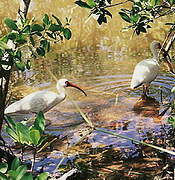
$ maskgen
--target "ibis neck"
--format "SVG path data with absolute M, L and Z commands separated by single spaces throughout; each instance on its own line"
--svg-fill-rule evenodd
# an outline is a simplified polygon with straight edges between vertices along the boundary
M 64 87 L 63 87 L 58 84 L 57 85 L 56 87 L 58 92 L 59 97 L 64 98 L 66 97 L 66 92 Z
M 159 58 L 159 50 L 155 49 L 152 49 L 153 59 L 154 59 L 159 63 L 160 63 Z

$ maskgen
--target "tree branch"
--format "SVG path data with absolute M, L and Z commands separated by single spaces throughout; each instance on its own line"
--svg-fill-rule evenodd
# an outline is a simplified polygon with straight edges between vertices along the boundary
M 116 6 L 127 3 L 128 1 L 129 3 L 129 0 L 125 0 L 127 1 L 116 3 L 117 4 L 113 4 L 105 6 L 105 8 L 113 7 Z
M 21 17 L 19 18 L 25 19 L 26 18 L 29 7 L 31 0 L 19 0 L 20 4 L 20 6 L 18 12 L 18 18 Z

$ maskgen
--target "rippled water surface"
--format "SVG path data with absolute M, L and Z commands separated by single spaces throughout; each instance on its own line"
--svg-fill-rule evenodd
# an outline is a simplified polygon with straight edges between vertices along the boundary
M 173 96 L 171 93 L 171 89 L 175 84 L 174 78 L 170 74 L 166 73 L 161 70 L 159 75 L 152 84 L 150 90 L 150 96 L 155 99 L 150 102 L 139 101 L 142 93 L 142 87 L 135 90 L 130 90 L 130 82 L 134 66 L 137 61 L 140 61 L 128 56 L 124 61 L 118 61 L 115 59 L 104 59 L 99 66 L 97 58 L 98 69 L 94 68 L 95 64 L 91 60 L 92 56 L 89 61 L 86 58 L 86 63 L 80 62 L 76 67 L 81 68 L 81 71 L 75 71 L 76 73 L 65 74 L 64 77 L 66 77 L 83 88 L 89 96 L 86 97 L 80 92 L 74 89 L 67 88 L 68 92 L 81 109 L 93 123 L 97 127 L 105 128 L 125 136 L 139 140 L 145 140 L 151 137 L 164 138 L 164 133 L 169 127 L 166 118 L 169 114 L 170 110 L 167 110 L 165 113 L 161 114 L 167 107 L 163 106 L 172 100 Z M 87 126 L 80 114 L 70 100 L 68 98 L 63 102 L 56 106 L 51 110 L 45 114 L 48 124 L 46 133 L 54 135 L 59 135 L 60 139 L 66 137 L 66 141 L 70 146 L 80 141 L 82 135 L 87 134 Z M 137 156 L 137 146 L 131 141 L 111 136 L 101 132 L 94 131 L 89 135 L 87 137 L 87 142 L 91 144 L 92 148 L 96 148 L 102 145 L 105 146 L 111 146 L 115 148 L 119 148 L 125 152 L 124 154 L 132 157 Z M 57 164 L 61 161 L 61 157 L 64 157 L 62 150 L 67 149 L 67 144 L 62 146 L 59 144 L 54 147 L 55 151 L 50 154 L 47 159 L 41 163 L 50 162 L 50 165 L 46 167 L 52 171 L 55 167 L 53 164 Z M 70 62 L 69 64 L 63 64 L 64 68 L 69 69 Z M 65 164 L 68 159 L 75 158 L 73 154 L 69 158 L 64 159 Z M 45 89 L 48 86 L 47 83 Z M 51 88 L 54 89 L 53 85 Z
M 27 94 L 40 89 L 49 89 L 56 92 L 55 84 L 49 71 L 51 71 L 58 79 L 63 77 L 78 85 L 85 90 L 88 96 L 84 96 L 81 92 L 73 88 L 67 88 L 67 92 L 71 96 L 81 109 L 96 127 L 104 128 L 119 134 L 142 141 L 154 137 L 162 139 L 165 135 L 165 131 L 169 128 L 166 118 L 170 112 L 169 108 L 165 113 L 161 114 L 167 108 L 164 105 L 171 101 L 173 97 L 171 93 L 171 89 L 175 84 L 173 76 L 166 72 L 162 71 L 166 69 L 163 66 L 158 76 L 154 82 L 152 82 L 150 89 L 150 96 L 155 99 L 149 102 L 139 101 L 142 93 L 142 87 L 132 90 L 130 88 L 130 82 L 135 64 L 141 59 L 131 56 L 126 56 L 124 60 L 120 61 L 120 60 L 110 56 L 105 51 L 101 51 L 99 55 L 96 51 L 95 55 L 87 52 L 86 57 L 82 56 L 85 54 L 79 52 L 78 55 L 65 55 L 67 58 L 58 58 L 54 60 L 57 62 L 62 61 L 63 63 L 56 64 L 54 61 L 47 67 L 47 59 L 42 60 L 42 68 L 35 67 L 35 71 L 28 72 L 27 76 L 29 77 L 25 84 L 18 85 L 13 89 L 17 94 L 17 98 L 19 99 Z M 53 171 L 59 163 L 64 164 L 69 160 L 74 161 L 76 152 L 69 153 L 70 147 L 80 141 L 81 137 L 88 133 L 89 128 L 76 108 L 68 97 L 64 101 L 57 105 L 55 107 L 45 114 L 47 126 L 46 129 L 46 133 L 56 137 L 49 152 L 39 155 L 36 167 L 38 170 L 42 166 L 48 171 L 53 172 Z M 124 156 L 133 157 L 138 156 L 138 148 L 136 144 L 128 140 L 114 137 L 98 131 L 94 131 L 85 138 L 87 143 L 91 145 L 91 148 L 97 148 L 103 146 L 107 147 L 120 148 Z M 30 159 L 30 153 L 28 155 Z
M 87 19 L 87 12 L 77 8 L 73 2 L 62 0 L 60 4 L 57 0 L 50 1 L 33 1 L 29 13 L 29 17 L 33 16 L 40 17 L 46 13 L 58 15 L 64 22 L 66 15 L 72 18 L 71 28 L 73 33 L 71 40 L 62 43 L 54 46 L 49 54 L 44 58 L 39 58 L 35 59 L 32 70 L 26 73 L 25 80 L 20 79 L 12 89 L 13 93 L 13 102 L 32 92 L 42 89 L 49 89 L 56 92 L 55 82 L 50 72 L 58 79 L 65 78 L 78 85 L 85 90 L 88 96 L 86 97 L 80 92 L 75 89 L 67 88 L 68 93 L 92 122 L 97 127 L 103 128 L 134 139 L 147 141 L 153 138 L 163 140 L 169 127 L 166 118 L 170 114 L 170 109 L 166 110 L 165 104 L 169 103 L 173 98 L 173 94 L 171 94 L 171 89 L 175 84 L 174 77 L 166 71 L 166 67 L 162 66 L 159 74 L 155 81 L 151 83 L 150 95 L 153 99 L 149 102 L 141 101 L 142 87 L 132 90 L 130 88 L 130 82 L 135 64 L 141 60 L 150 57 L 149 44 L 152 40 L 158 40 L 162 41 L 165 34 L 164 19 L 160 22 L 155 22 L 153 30 L 146 34 L 131 38 L 132 32 L 122 33 L 120 29 L 126 25 L 120 18 L 116 12 L 116 8 L 111 10 L 114 12 L 113 17 L 109 23 L 99 27 L 94 19 Z M 69 161 L 73 162 L 77 157 L 78 152 L 85 154 L 95 154 L 99 149 L 108 150 L 112 147 L 120 150 L 120 157 L 137 157 L 139 153 L 139 147 L 131 141 L 124 139 L 114 137 L 98 131 L 94 131 L 85 138 L 83 146 L 78 144 L 74 151 L 70 148 L 79 141 L 89 130 L 86 123 L 69 98 L 65 100 L 45 114 L 47 126 L 45 133 L 52 135 L 53 142 L 47 151 L 39 154 L 37 158 L 36 169 L 43 167 L 44 171 L 48 170 L 51 172 L 60 164 L 65 164 Z M 0 17 L 2 20 L 7 16 L 12 18 L 16 17 L 16 9 L 10 8 L 7 14 L 5 10 L 7 9 L 3 8 Z M 3 0 L 0 5 L 2 7 L 17 7 L 16 1 L 7 1 Z M 0 34 L 3 34 L 8 31 L 2 22 Z M 30 159 L 32 154 L 28 152 L 26 159 Z M 87 146 L 88 152 L 82 152 Z M 112 161 L 107 159 L 106 164 Z

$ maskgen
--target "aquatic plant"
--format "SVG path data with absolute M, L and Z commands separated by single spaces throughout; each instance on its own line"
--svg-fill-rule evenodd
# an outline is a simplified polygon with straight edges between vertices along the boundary
M 17 156 L 12 162 L 10 166 L 6 163 L 0 163 L 0 179 L 7 180 L 13 179 L 18 180 L 34 180 L 32 179 L 39 180 L 45 180 L 47 179 L 49 174 L 46 172 L 42 173 L 38 175 L 34 178 L 33 177 L 32 173 L 27 171 L 29 171 L 29 170 L 27 166 L 27 165 L 22 164 L 19 158 Z

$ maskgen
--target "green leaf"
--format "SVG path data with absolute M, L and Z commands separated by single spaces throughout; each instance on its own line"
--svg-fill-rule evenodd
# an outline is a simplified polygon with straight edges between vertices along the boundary
M 17 50 L 15 54 L 15 57 L 19 59 L 21 59 L 22 55 L 22 52 L 19 50 Z
M 7 126 L 6 127 L 6 131 L 12 139 L 16 142 L 20 141 L 19 140 L 19 138 L 17 134 L 14 130 Z
M 19 173 L 13 170 L 9 170 L 8 172 L 8 176 L 9 175 L 11 179 L 16 180 L 16 178 L 18 174 Z
M 11 40 L 15 40 L 18 35 L 17 33 L 12 32 L 8 34 L 7 37 L 7 38 Z
M 8 47 L 6 43 L 1 40 L 0 41 L 0 48 L 3 49 L 7 49 Z M 8 38 L 7 37 L 7 39 L 8 39 Z
M 60 25 L 61 27 L 62 24 L 58 17 L 57 17 L 54 15 L 51 16 L 57 21 L 58 25 Z
M 149 17 L 145 16 L 141 16 L 140 20 L 138 21 L 140 22 L 145 21 L 149 21 L 151 19 Z
M 45 118 L 43 112 L 40 112 L 38 113 L 33 126 L 34 128 L 40 131 L 41 134 L 45 129 Z
M 28 127 L 24 125 L 20 122 L 18 122 L 16 127 L 17 131 L 17 135 L 19 136 L 20 142 L 20 143 L 25 144 L 23 143 L 30 144 L 31 141 L 30 136 L 30 132 Z
M 5 37 L 4 35 L 1 39 L 0 37 L 0 43 L 3 42 L 3 43 L 7 43 L 8 42 L 8 38 L 6 34 Z
M 29 34 L 30 32 L 30 25 L 27 25 L 23 28 L 22 33 L 26 33 Z
M 7 120 L 9 124 L 12 129 L 15 130 L 16 128 L 16 124 L 14 120 L 9 116 L 5 116 L 6 122 Z
M 21 179 L 22 180 L 33 180 L 33 177 L 31 173 L 27 172 L 28 173 L 25 173 Z
M 150 5 L 154 7 L 155 5 L 159 5 L 160 4 L 160 0 L 150 0 Z
M 27 166 L 26 165 L 22 165 L 20 166 L 16 169 L 17 175 L 15 180 L 21 180 L 21 179 L 26 172 L 27 168 Z
M 27 60 L 26 67 L 29 71 L 31 68 L 31 61 L 29 60 Z
M 18 157 L 14 157 L 16 158 L 12 161 L 11 168 L 9 169 L 14 170 L 15 170 L 19 167 L 21 163 Z
M 15 60 L 15 65 L 17 69 L 23 71 L 21 72 L 25 71 L 25 64 L 22 62 L 18 60 L 16 62 Z
M 175 117 L 174 116 L 170 116 L 168 119 L 168 121 L 171 125 L 172 123 L 172 125 L 175 129 Z
M 136 32 L 137 35 L 141 34 L 140 33 L 140 29 L 136 28 L 134 32 Z
M 71 29 L 65 28 L 63 31 L 64 37 L 68 40 L 71 38 L 72 34 L 70 30 Z
M 51 51 L 50 50 L 50 42 L 48 41 L 46 48 L 47 52 Z
M 137 23 L 140 17 L 140 15 L 139 14 L 135 14 L 131 16 L 130 19 L 132 23 Z
M 35 129 L 31 129 L 30 132 L 30 137 L 32 141 L 32 142 L 34 145 L 38 145 L 38 143 L 41 137 L 40 135 L 40 131 Z
M 4 56 L 4 52 L 1 48 L 0 51 L 0 57 Z
M 35 46 L 35 42 L 32 36 L 28 37 L 30 38 L 30 41 L 33 47 Z
M 22 44 L 26 43 L 27 42 L 26 37 L 26 35 L 22 34 L 21 34 L 17 36 L 16 41 L 17 43 Z
M 41 174 L 37 176 L 36 180 L 47 180 L 47 179 L 49 175 L 49 173 L 47 172 L 43 172 L 45 173 L 41 173 Z
M 38 24 L 35 24 L 31 26 L 31 32 L 37 31 L 40 32 L 44 30 L 44 27 Z
M 125 21 L 130 23 L 131 22 L 130 18 L 127 14 L 123 12 L 119 12 L 119 14 L 122 18 L 124 21 L 125 19 Z
M 98 19 L 97 22 L 101 25 L 103 23 L 107 23 L 107 19 L 104 14 L 101 14 Z
M 175 0 L 168 0 L 172 6 L 173 5 L 175 4 Z
M 48 30 L 49 30 L 53 32 L 58 31 L 62 31 L 63 29 L 63 27 L 59 25 L 53 24 L 51 24 Z
M 46 40 L 41 40 L 40 43 L 40 47 L 44 48 L 45 51 L 49 52 L 50 50 L 50 42 L 49 41 L 45 39 Z
M 160 0 L 155 0 L 155 5 L 160 5 L 161 0 L 160 2 Z
M 146 33 L 147 31 L 145 27 L 139 27 L 140 32 Z
M 8 168 L 8 164 L 6 163 L 0 163 L 0 172 L 2 173 L 6 173 L 6 172 Z
M 0 180 L 8 180 L 7 176 L 0 172 Z
M 36 31 L 35 34 L 38 36 L 42 36 L 42 33 Z
M 18 28 L 15 21 L 9 18 L 6 18 L 4 21 L 4 22 L 10 29 L 14 30 L 18 30 Z
M 51 33 L 47 32 L 46 33 L 50 38 L 55 39 L 53 35 Z
M 97 4 L 93 1 L 95 0 L 87 0 L 89 6 L 91 7 L 95 7 L 96 5 Z
M 138 6 L 138 7 L 142 8 L 142 3 L 138 1 L 137 0 L 134 4 L 134 6 Z
M 48 144 L 49 147 L 50 141 L 48 142 L 45 141 L 47 141 L 48 137 L 44 136 L 41 136 L 40 140 L 39 141 L 37 146 L 38 146 L 42 145 L 39 150 L 40 153 L 40 149 L 45 149 L 43 148 L 47 147 Z M 44 143 L 44 144 L 43 146 L 42 144 Z M 46 147 L 45 144 L 47 144 Z M 45 143 L 43 142 L 46 142 L 47 143 Z M 38 152 L 38 151 L 37 150 L 37 152 Z
M 36 50 L 38 54 L 38 55 L 43 56 L 45 56 L 45 51 L 43 47 L 37 47 Z
M 112 14 L 107 10 L 104 10 L 104 13 L 112 18 Z
M 40 43 L 40 47 L 43 47 L 45 50 L 48 42 L 45 38 L 44 40 L 41 40 Z
M 49 17 L 46 13 L 43 18 L 43 22 L 45 25 L 49 25 L 50 24 Z
M 91 9 L 93 8 L 87 4 L 87 3 L 80 0 L 76 1 L 75 0 L 75 4 L 79 5 L 81 7 Z

